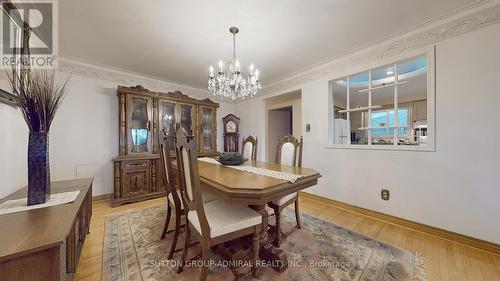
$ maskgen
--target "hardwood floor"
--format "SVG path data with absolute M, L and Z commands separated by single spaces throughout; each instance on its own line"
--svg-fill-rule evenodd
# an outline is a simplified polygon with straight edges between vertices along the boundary
M 426 270 L 429 281 L 500 281 L 500 256 L 495 255 L 419 232 L 403 227 L 375 219 L 318 201 L 313 199 L 300 197 L 300 203 L 301 211 L 346 228 L 348 228 L 392 245 L 415 252 L 421 252 L 426 258 Z M 90 233 L 87 237 L 80 260 L 75 281 L 91 281 L 100 280 L 101 276 L 102 249 L 105 217 L 111 214 L 125 211 L 129 209 L 138 208 L 165 203 L 164 198 L 151 200 L 112 208 L 110 200 L 98 200 L 93 202 L 93 212 Z

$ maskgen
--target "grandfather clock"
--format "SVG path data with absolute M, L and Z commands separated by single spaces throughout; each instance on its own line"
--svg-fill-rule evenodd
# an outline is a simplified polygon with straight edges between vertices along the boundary
M 239 145 L 239 124 L 240 118 L 239 118 L 232 114 L 229 114 L 223 118 L 224 136 L 224 152 L 238 152 L 239 150 L 238 143 Z

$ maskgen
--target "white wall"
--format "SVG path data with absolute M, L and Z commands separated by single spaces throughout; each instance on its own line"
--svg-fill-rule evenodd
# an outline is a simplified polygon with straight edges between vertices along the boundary
M 27 182 L 27 135 L 28 129 L 20 113 L 14 108 L 4 104 L 0 103 L 0 198 L 15 191 Z M 0 87 L 4 89 L 9 89 L 7 80 L 0 80 Z
M 72 179 L 77 177 L 94 176 L 93 195 L 111 194 L 113 189 L 113 171 L 111 159 L 118 155 L 118 102 L 116 94 L 117 83 L 72 74 L 68 93 L 52 125 L 50 136 L 50 148 L 51 180 L 58 180 Z M 28 130 L 18 110 L 0 103 L 0 199 L 28 184 L 26 163 Z M 233 112 L 233 104 L 221 103 L 217 112 L 218 128 L 217 132 L 219 150 L 222 150 L 222 117 Z M 0 85 L 5 89 L 10 89 L 6 81 L 0 79 Z M 59 78 L 67 77 L 67 74 L 60 74 Z
M 490 241 L 500 243 L 500 224 L 492 222 L 500 215 L 498 169 L 500 165 L 500 154 L 498 122 L 498 107 L 500 103 L 500 35 L 500 23 L 436 44 L 436 152 L 424 152 L 335 149 L 326 148 L 328 129 L 328 79 L 320 79 L 302 84 L 299 88 L 287 89 L 277 94 L 281 94 L 300 89 L 302 93 L 302 125 L 311 123 L 311 132 L 304 134 L 304 146 L 303 165 L 320 171 L 323 176 L 318 185 L 306 191 L 343 202 Z M 241 130 L 247 134 L 253 134 L 261 139 L 265 137 L 265 106 L 262 98 L 236 104 L 235 112 L 242 117 Z M 390 201 L 380 200 L 380 188 L 388 188 L 392 192 Z M 264 142 L 259 142 L 260 156 L 265 149 Z
M 235 105 L 234 106 L 235 115 L 240 118 L 240 135 L 242 139 L 250 135 L 258 138 L 257 160 L 264 161 L 266 153 L 266 148 L 265 144 L 266 140 L 265 133 L 266 129 L 265 122 L 265 102 L 263 99 L 255 98 Z

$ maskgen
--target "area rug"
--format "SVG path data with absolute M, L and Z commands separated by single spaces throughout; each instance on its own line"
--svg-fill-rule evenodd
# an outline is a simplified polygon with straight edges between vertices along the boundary
M 426 281 L 424 266 L 424 258 L 419 254 L 403 250 L 308 215 L 301 214 L 302 228 L 292 233 L 282 242 L 281 247 L 288 255 L 289 268 L 281 274 L 269 267 L 264 267 L 260 280 L 309 280 L 362 281 Z M 103 250 L 102 281 L 197 280 L 199 279 L 199 269 L 195 260 L 179 274 L 176 273 L 178 262 L 181 256 L 181 252 L 176 253 L 171 261 L 166 259 L 173 233 L 168 234 L 164 240 L 160 240 L 166 216 L 165 205 L 157 205 L 146 208 L 131 210 L 124 213 L 107 216 Z M 230 263 L 221 256 L 215 250 L 211 257 L 212 263 L 209 270 L 208 280 L 245 280 L 257 280 L 250 275 L 247 263 Z M 283 215 L 284 228 L 293 226 L 295 222 L 293 210 L 286 209 Z M 201 247 L 196 245 L 189 248 L 188 259 L 197 256 L 201 251 Z M 183 231 L 179 237 L 178 248 L 183 247 Z M 169 226 L 173 229 L 173 220 Z

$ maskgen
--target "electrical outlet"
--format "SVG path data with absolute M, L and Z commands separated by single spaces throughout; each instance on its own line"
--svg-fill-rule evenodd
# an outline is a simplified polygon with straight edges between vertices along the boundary
M 387 201 L 390 199 L 390 193 L 388 189 L 382 189 L 381 192 L 381 199 Z

